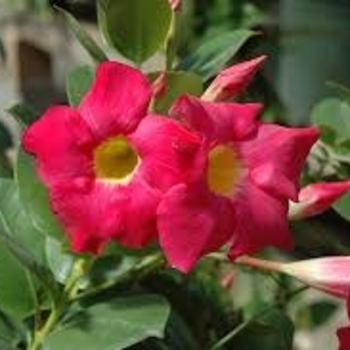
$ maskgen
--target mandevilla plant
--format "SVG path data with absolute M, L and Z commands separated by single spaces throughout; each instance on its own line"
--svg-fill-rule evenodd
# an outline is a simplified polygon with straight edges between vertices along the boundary
M 249 318 L 236 312 L 228 295 L 229 286 L 236 283 L 232 268 L 247 267 L 270 273 L 291 276 L 305 284 L 346 299 L 350 286 L 348 257 L 330 257 L 283 263 L 249 256 L 270 247 L 290 250 L 294 239 L 288 223 L 322 213 L 350 189 L 350 179 L 327 182 L 323 179 L 300 189 L 299 181 L 311 147 L 319 140 L 320 132 L 316 126 L 293 128 L 265 122 L 261 118 L 263 105 L 238 100 L 267 58 L 262 56 L 226 68 L 235 53 L 254 33 L 247 30 L 238 30 L 205 43 L 183 60 L 176 56 L 176 22 L 181 13 L 181 2 L 164 0 L 98 0 L 99 27 L 109 45 L 128 60 L 128 64 L 112 60 L 69 13 L 59 10 L 71 29 L 96 65 L 79 67 L 68 77 L 67 90 L 69 105 L 55 105 L 39 115 L 24 105 L 16 105 L 10 111 L 21 123 L 23 134 L 13 170 L 0 175 L 0 348 L 8 350 L 143 349 L 293 349 L 293 325 L 283 309 L 294 296 L 305 289 L 305 285 L 279 285 L 278 296 L 283 295 L 284 303 L 275 301 Z M 338 333 L 341 350 L 350 349 L 350 328 L 340 328 Z M 145 73 L 142 64 L 157 53 L 159 57 L 159 71 Z M 253 336 L 245 336 L 254 328 Z

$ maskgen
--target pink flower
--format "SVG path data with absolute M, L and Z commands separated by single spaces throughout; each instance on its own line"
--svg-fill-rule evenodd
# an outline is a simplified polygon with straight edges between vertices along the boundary
M 259 69 L 266 59 L 266 56 L 260 56 L 260 57 L 241 63 L 235 65 L 221 72 L 214 80 L 207 89 L 202 96 L 202 100 L 213 101 L 223 101 L 228 100 L 238 95 L 245 90 L 252 80 Z
M 171 7 L 173 11 L 177 11 L 180 10 L 181 6 L 181 2 L 183 1 L 180 0 L 169 0 Z
M 350 180 L 345 181 L 325 183 L 320 183 L 312 184 L 304 188 L 302 188 L 298 196 L 298 203 L 291 202 L 289 208 L 289 218 L 292 220 L 297 220 L 302 219 L 306 217 L 313 216 L 321 213 L 330 208 L 332 204 L 345 194 L 350 190 Z
M 350 348 L 350 326 L 346 326 L 348 327 L 345 327 L 338 329 L 337 334 L 339 341 L 340 345 L 339 350 L 349 350 Z M 349 319 L 350 317 L 350 295 L 348 296 L 347 305 L 347 312 Z
M 173 186 L 182 182 L 192 181 L 198 169 L 194 161 L 200 142 L 199 138 L 176 121 L 155 115 L 148 115 L 147 110 L 151 100 L 152 88 L 146 77 L 137 70 L 122 64 L 107 61 L 98 67 L 95 81 L 79 106 L 76 110 L 66 106 L 56 106 L 47 110 L 42 117 L 27 130 L 23 139 L 24 148 L 36 157 L 39 175 L 49 189 L 52 207 L 64 226 L 75 252 L 99 252 L 110 240 L 114 239 L 129 247 L 142 247 L 156 236 L 156 209 L 163 193 Z
M 172 266 L 182 271 L 189 271 L 201 257 L 210 252 L 217 250 L 225 244 L 230 244 L 230 257 L 235 258 L 241 255 L 254 252 L 266 246 L 273 245 L 281 247 L 288 247 L 292 244 L 287 221 L 288 203 L 290 199 L 297 200 L 299 175 L 311 146 L 318 139 L 318 131 L 314 128 L 287 128 L 271 124 L 265 124 L 256 120 L 262 107 L 257 104 L 215 103 L 202 101 L 193 97 L 184 96 L 177 101 L 172 109 L 172 116 L 180 118 L 203 136 L 203 153 L 205 158 L 201 180 L 192 183 L 176 185 L 167 192 L 160 204 L 158 211 L 159 218 L 158 223 L 160 243 Z

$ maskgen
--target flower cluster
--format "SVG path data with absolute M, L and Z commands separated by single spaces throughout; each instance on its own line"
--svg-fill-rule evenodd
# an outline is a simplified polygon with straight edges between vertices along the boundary
M 262 105 L 251 103 L 216 102 L 229 99 L 245 88 L 265 58 L 259 58 L 230 68 L 219 75 L 205 93 L 202 99 L 191 96 L 180 96 L 170 110 L 169 117 L 155 114 L 151 109 L 154 92 L 148 79 L 138 70 L 116 62 L 106 62 L 97 67 L 96 79 L 76 110 L 67 106 L 56 106 L 51 108 L 24 133 L 23 144 L 25 149 L 36 157 L 39 175 L 49 190 L 52 208 L 64 226 L 74 252 L 100 253 L 109 242 L 115 240 L 127 247 L 138 248 L 158 239 L 170 264 L 181 271 L 188 272 L 201 257 L 224 246 L 228 247 L 230 257 L 235 258 L 243 254 L 255 252 L 267 246 L 289 247 L 292 243 L 288 227 L 288 214 L 289 202 L 298 200 L 298 182 L 301 170 L 310 149 L 319 136 L 316 128 L 289 128 L 258 121 Z

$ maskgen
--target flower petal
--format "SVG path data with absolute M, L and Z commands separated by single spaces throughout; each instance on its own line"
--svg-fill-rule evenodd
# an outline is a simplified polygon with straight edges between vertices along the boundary
M 311 147 L 317 141 L 319 133 L 316 128 L 288 128 L 270 124 L 262 124 L 259 128 L 258 136 L 250 141 L 240 143 L 240 148 L 242 156 L 251 172 L 252 179 L 256 185 L 265 190 L 290 199 L 296 200 L 298 192 L 298 184 L 301 171 Z
M 346 327 L 345 327 L 338 329 L 337 334 L 340 344 L 339 350 L 349 350 L 350 348 L 350 326 Z
M 176 117 L 185 121 L 189 126 L 203 134 L 206 139 L 210 142 L 216 142 L 223 143 L 247 139 L 256 133 L 258 129 L 258 123 L 257 119 L 262 108 L 261 104 L 251 103 L 247 104 L 229 103 L 218 103 L 206 102 L 194 97 L 186 96 L 181 96 L 175 103 L 171 110 L 171 114 Z
M 202 146 L 202 142 L 198 135 L 191 132 L 178 122 L 174 120 L 158 116 L 147 116 L 140 124 L 136 131 L 129 136 L 130 141 L 135 147 L 141 159 L 139 171 L 147 182 L 153 187 L 166 191 L 172 186 L 181 182 L 190 182 L 197 178 L 203 173 L 203 169 L 206 158 L 206 154 L 199 151 Z
M 226 243 L 232 231 L 233 208 L 230 201 L 210 194 L 203 185 L 189 186 L 181 184 L 172 188 L 163 198 L 158 208 L 158 224 L 160 244 L 166 255 L 168 260 L 172 266 L 183 272 L 188 272 L 203 255 L 216 250 Z
M 242 186 L 241 190 L 236 196 L 234 203 L 236 211 L 236 223 L 230 253 L 230 258 L 235 258 L 241 255 L 254 253 L 268 246 L 274 246 L 284 248 L 291 248 L 291 236 L 288 226 L 287 217 L 288 201 L 280 199 L 270 195 L 256 186 L 248 180 Z
M 95 141 L 83 119 L 71 108 L 63 106 L 56 106 L 47 110 L 42 117 L 28 128 L 24 134 L 23 139 L 23 146 L 26 151 L 33 154 L 36 158 L 40 176 L 47 185 L 53 184 L 59 181 L 80 177 L 92 177 L 92 173 L 91 154 Z
M 84 252 L 99 253 L 107 243 L 115 239 L 125 246 L 136 248 L 146 245 L 156 236 L 156 210 L 160 197 L 160 193 L 154 190 L 140 180 L 136 180 L 127 186 L 123 186 L 96 182 L 85 182 L 83 186 L 79 186 L 75 183 L 69 182 L 52 187 L 50 192 L 53 209 L 65 226 L 74 252 Z
M 119 134 L 126 134 L 132 131 L 146 114 L 152 95 L 152 88 L 146 77 L 139 71 L 133 68 L 123 64 L 115 62 L 104 62 L 98 66 L 95 81 L 86 96 L 85 96 L 78 109 L 80 113 L 92 130 L 96 136 L 105 139 L 111 136 Z

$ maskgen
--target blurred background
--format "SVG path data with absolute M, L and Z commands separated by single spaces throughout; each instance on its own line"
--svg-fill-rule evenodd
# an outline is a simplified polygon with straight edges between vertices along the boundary
M 310 117 L 315 111 L 315 105 L 325 97 L 339 96 L 339 88 L 350 86 L 350 1 L 346 0 L 183 0 L 183 7 L 180 15 L 178 57 L 184 57 L 205 41 L 228 31 L 241 28 L 255 29 L 259 35 L 249 41 L 231 62 L 237 62 L 262 54 L 267 54 L 270 58 L 253 84 L 248 98 L 263 101 L 266 107 L 264 118 L 289 125 L 306 125 L 311 123 Z M 84 50 L 74 38 L 55 9 L 54 5 L 67 9 L 81 22 L 86 30 L 103 46 L 102 40 L 98 30 L 95 0 L 0 0 L 0 148 L 10 152 L 19 137 L 18 125 L 4 111 L 20 101 L 24 101 L 40 112 L 53 103 L 66 103 L 65 87 L 67 74 L 78 65 L 92 63 Z M 337 341 L 334 331 L 346 319 L 345 308 L 338 308 L 334 299 L 325 299 L 324 294 L 312 293 L 300 302 L 294 313 L 303 326 L 296 336 L 295 349 L 304 350 L 337 349 Z M 338 246 L 339 240 L 350 248 L 349 222 L 331 210 L 320 218 L 310 220 L 295 227 L 297 242 L 296 253 L 298 257 L 310 257 L 322 255 L 343 254 L 344 250 Z M 240 276 L 246 283 L 236 284 L 248 289 L 234 294 L 246 297 L 254 295 L 254 284 L 259 283 L 259 293 L 263 290 L 257 278 L 253 283 L 247 276 Z M 320 298 L 322 309 L 317 308 L 315 317 L 304 312 L 312 303 L 317 304 Z M 143 68 L 150 71 L 156 64 L 160 57 L 153 57 Z M 337 233 L 336 244 L 331 236 L 336 229 Z M 111 52 L 110 57 L 121 58 Z M 347 164 L 345 175 L 349 174 Z M 0 156 L 0 167 L 3 160 Z

